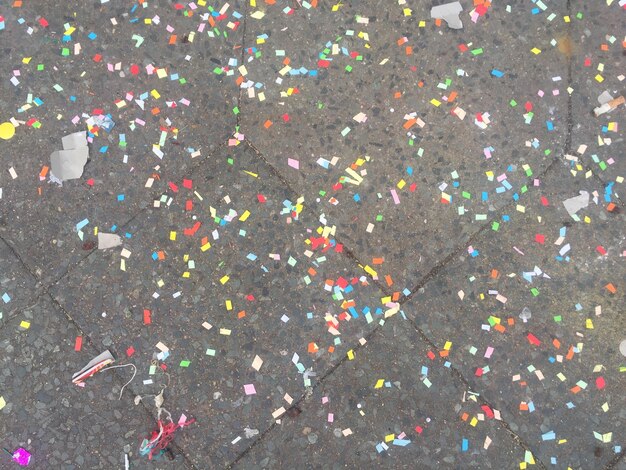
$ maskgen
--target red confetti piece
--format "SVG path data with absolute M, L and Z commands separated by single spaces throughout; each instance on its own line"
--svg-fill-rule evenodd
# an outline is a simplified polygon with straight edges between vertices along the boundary
M 538 346 L 542 343 L 541 342 L 537 337 L 530 333 L 527 336 L 528 341 L 532 344 Z
M 151 311 L 147 309 L 144 309 L 143 314 L 143 320 L 145 325 L 147 325 L 151 324 Z
M 82 338 L 81 336 L 77 336 L 75 342 L 75 348 L 74 346 L 75 351 L 80 351 L 82 347 Z
M 600 390 L 604 389 L 606 384 L 604 378 L 601 376 L 600 376 L 596 378 L 596 387 Z
M 267 200 L 265 196 L 261 194 L 258 194 L 257 197 L 258 202 L 261 203 L 265 203 Z
M 536 234 L 535 237 L 535 241 L 541 244 L 544 244 L 545 242 L 545 236 L 542 234 Z
M 132 356 L 135 352 L 135 350 L 133 346 L 131 346 L 127 348 L 126 353 L 128 357 L 132 357 Z
M 140 71 L 140 69 L 138 65 L 134 64 L 132 64 L 130 68 L 130 71 L 132 75 L 138 75 Z
M 600 245 L 598 245 L 596 249 L 602 256 L 606 255 L 607 253 L 606 249 Z

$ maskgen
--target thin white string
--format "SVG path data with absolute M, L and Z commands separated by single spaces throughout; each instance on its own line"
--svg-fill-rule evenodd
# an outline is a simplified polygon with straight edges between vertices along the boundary
M 127 364 L 126 364 L 110 366 L 102 370 L 104 371 L 116 368 L 129 367 L 129 366 L 133 367 L 134 371 L 132 376 L 131 379 L 122 386 L 118 400 L 121 400 L 123 392 L 126 386 L 130 384 L 134 379 L 137 373 L 137 369 L 135 365 L 131 363 Z

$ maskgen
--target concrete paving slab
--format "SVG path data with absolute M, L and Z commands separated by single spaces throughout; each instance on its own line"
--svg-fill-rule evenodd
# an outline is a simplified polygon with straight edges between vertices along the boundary
M 13 450 L 21 446 L 32 453 L 32 468 L 123 468 L 125 452 L 129 454 L 130 460 L 134 465 L 140 465 L 143 458 L 137 454 L 138 443 L 144 435 L 149 433 L 154 425 L 152 418 L 141 406 L 135 407 L 128 393 L 118 400 L 121 384 L 112 372 L 101 372 L 88 380 L 82 389 L 72 384 L 72 374 L 82 368 L 97 352 L 85 342 L 80 352 L 75 352 L 75 338 L 81 334 L 45 294 L 38 301 L 7 322 L 0 343 L 3 373 L 0 378 L 0 390 L 6 404 L 2 410 L 3 417 L 0 427 L 3 437 L 3 446 Z M 10 457 L 4 455 L 2 468 L 10 468 Z M 162 462 L 154 468 L 174 468 Z
M 366 344 L 357 351 L 355 359 L 344 363 L 297 406 L 297 411 L 279 420 L 274 428 L 260 439 L 237 463 L 236 468 L 292 468 L 298 466 L 309 468 L 356 468 L 376 466 L 389 466 L 395 468 L 414 468 L 417 462 L 425 468 L 514 468 L 524 461 L 525 451 L 493 416 L 493 410 L 487 408 L 488 412 L 472 399 L 464 384 L 457 380 L 406 320 L 398 317 L 390 320 L 372 336 Z
M 542 180 L 525 205 L 525 214 L 519 214 L 496 232 L 488 231 L 473 241 L 471 246 L 480 253 L 476 258 L 463 252 L 402 306 L 404 311 L 428 337 L 433 339 L 440 351 L 467 380 L 471 387 L 501 411 L 504 420 L 524 439 L 542 462 L 581 468 L 601 468 L 619 454 L 625 438 L 622 432 L 624 416 L 620 407 L 620 390 L 624 388 L 623 357 L 618 350 L 625 324 L 620 310 L 623 303 L 624 252 L 623 215 L 609 213 L 601 196 L 579 212 L 581 222 L 574 222 L 561 204 L 567 194 L 576 195 L 579 190 L 602 191 L 602 185 L 594 178 L 585 179 L 582 173 L 572 176 L 569 169 L 559 166 Z
M 15 170 L 16 178 L 3 174 L 3 193 L 10 203 L 2 206 L 3 234 L 11 241 L 30 267 L 47 283 L 57 279 L 89 252 L 95 228 L 106 231 L 127 221 L 172 179 L 182 176 L 198 161 L 215 151 L 235 129 L 238 89 L 225 78 L 195 62 L 206 62 L 228 69 L 229 59 L 238 57 L 243 31 L 233 23 L 242 21 L 243 12 L 237 12 L 234 3 L 212 27 L 198 17 L 174 8 L 171 2 L 163 2 L 121 7 L 111 3 L 94 6 L 83 2 L 46 3 L 42 8 L 28 2 L 21 14 L 38 29 L 27 41 L 37 45 L 37 53 L 21 56 L 13 54 L 7 60 L 2 89 L 7 99 L 3 120 L 12 116 L 25 123 L 17 129 L 16 136 L 3 144 L 6 166 Z M 97 134 L 90 145 L 90 158 L 81 179 L 65 182 L 62 188 L 49 182 L 50 153 L 61 148 L 62 136 L 88 128 Z M 108 115 L 116 125 L 109 132 L 86 125 L 89 116 Z M 25 41 L 26 31 L 6 36 L 8 48 Z M 76 225 L 86 219 L 90 222 L 83 229 L 83 240 L 76 236 Z M 189 42 L 189 34 L 196 32 L 198 38 Z M 44 29 L 38 22 L 42 17 L 48 24 Z M 200 23 L 206 25 L 202 35 L 198 30 Z
M 194 176 L 163 196 L 161 207 L 146 211 L 121 229 L 133 236 L 125 240 L 123 248 L 95 252 L 50 290 L 57 300 L 75 317 L 95 345 L 109 348 L 121 357 L 132 346 L 132 360 L 139 367 L 138 380 L 130 386 L 135 393 L 156 393 L 169 381 L 165 394 L 171 413 L 184 413 L 199 420 L 176 440 L 198 468 L 227 465 L 253 438 L 244 436 L 248 428 L 262 433 L 272 422 L 272 413 L 298 398 L 366 336 L 392 306 L 366 273 L 334 243 L 332 235 L 323 236 L 323 226 L 304 210 L 300 212 L 295 199 L 244 143 L 206 162 Z M 148 373 L 163 344 L 172 357 L 156 361 L 170 376 Z M 258 371 L 252 367 L 256 355 L 263 361 Z M 184 235 L 197 223 L 202 225 L 191 235 Z M 152 379 L 155 383 L 142 386 L 142 381 Z
M 567 58 L 550 41 L 568 34 L 563 20 L 549 22 L 544 15 L 532 15 L 519 4 L 507 12 L 503 5 L 460 32 L 434 26 L 417 27 L 413 17 L 405 17 L 400 7 L 380 15 L 375 3 L 344 4 L 336 13 L 329 5 L 294 12 L 289 26 L 264 39 L 262 27 L 254 34 L 255 22 L 249 22 L 247 38 L 249 81 L 259 87 L 252 98 L 244 92 L 242 130 L 269 163 L 273 165 L 295 189 L 319 203 L 319 211 L 326 215 L 363 264 L 378 256 L 386 259 L 381 271 L 390 276 L 403 288 L 411 288 L 453 249 L 479 229 L 481 219 L 517 196 L 531 174 L 541 174 L 562 150 L 567 134 Z M 484 31 L 498 31 L 498 40 L 484 45 Z M 509 55 L 511 49 L 519 49 L 521 60 L 512 62 Z M 552 12 L 560 19 L 566 14 L 565 3 Z M 458 107 L 468 114 L 462 120 L 451 112 Z M 283 20 L 278 11 L 264 26 Z M 302 66 L 310 72 L 291 75 Z M 537 57 L 530 51 L 535 47 L 543 49 Z M 474 124 L 477 113 L 486 122 Z M 277 139 L 285 143 L 279 147 L 272 145 Z M 415 242 L 397 244 L 398 238 Z M 292 69 L 285 72 L 285 59 Z M 293 21 L 298 15 L 308 21 Z M 417 8 L 415 16 L 425 13 Z

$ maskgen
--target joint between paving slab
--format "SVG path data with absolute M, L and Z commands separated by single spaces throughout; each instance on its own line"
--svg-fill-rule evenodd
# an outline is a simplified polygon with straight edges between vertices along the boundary
M 609 463 L 606 466 L 604 470 L 609 470 L 618 469 L 617 465 L 624 460 L 625 460 L 626 452 L 626 445 L 624 445 L 621 452 L 613 457 Z
M 91 349 L 93 354 L 98 354 L 102 351 L 94 345 L 90 336 L 86 334 L 77 321 L 73 319 L 69 312 L 53 297 L 47 289 L 44 289 L 44 294 L 48 296 L 53 304 L 63 313 L 67 321 L 75 327 L 81 335 L 85 342 L 86 349 Z M 185 462 L 185 466 L 193 470 L 198 470 L 181 447 L 173 440 L 170 446 L 174 447 L 178 454 L 182 456 Z M 120 387 L 127 382 L 127 379 L 122 377 L 119 370 L 114 369 L 112 375 Z M 149 410 L 147 405 L 141 400 L 142 409 L 155 426 L 157 422 L 154 416 Z M 133 391 L 131 384 L 128 384 L 128 391 L 137 396 L 138 394 Z
M 76 263 L 68 267 L 60 276 L 43 286 L 44 290 L 52 286 L 57 284 L 65 278 L 88 258 L 99 250 L 95 247 Z M 180 176 L 181 178 L 185 178 L 189 176 L 202 166 L 206 161 L 210 160 L 211 155 L 209 154 L 192 164 L 192 165 L 187 172 Z M 125 221 L 119 225 L 120 231 L 126 227 L 134 220 L 147 210 L 152 206 L 146 205 L 148 206 L 139 209 Z M 16 251 L 12 250 L 37 281 L 40 281 L 39 277 L 35 275 L 25 263 Z M 216 147 L 213 153 L 216 154 L 223 148 L 227 146 L 228 138 Z M 158 192 L 154 191 L 150 196 L 151 200 L 158 196 Z
M 250 9 L 249 3 L 246 3 L 245 12 L 244 12 L 242 28 L 241 52 L 240 57 L 240 62 L 241 66 L 245 66 L 244 65 L 246 46 L 246 38 L 247 22 Z M 236 115 L 236 128 L 239 129 L 241 122 L 241 114 L 242 104 L 243 90 L 240 85 L 238 85 L 237 104 L 237 108 L 239 111 Z
M 289 183 L 272 164 L 268 161 L 260 150 L 248 138 L 244 138 L 244 142 L 265 165 L 269 169 L 273 176 L 277 178 L 287 190 L 291 193 L 293 197 L 298 197 L 301 195 L 296 191 L 295 191 Z M 335 235 L 335 240 L 342 245 L 344 254 L 351 260 L 356 263 L 361 270 L 364 265 L 352 250 Z M 389 296 L 392 293 L 377 279 L 374 278 L 363 270 L 363 274 L 367 276 L 385 295 Z M 308 206 L 306 204 L 303 209 L 308 212 Z

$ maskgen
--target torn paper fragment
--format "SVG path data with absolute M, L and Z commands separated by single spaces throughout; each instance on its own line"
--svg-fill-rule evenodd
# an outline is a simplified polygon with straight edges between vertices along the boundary
M 62 138 L 62 142 L 63 150 L 53 152 L 50 156 L 52 176 L 61 181 L 80 178 L 89 156 L 89 151 L 87 143 L 86 132 L 82 131 L 68 135 Z
M 108 233 L 98 232 L 98 249 L 106 249 L 116 247 L 122 245 L 122 239 L 119 235 L 113 234 Z
M 462 4 L 458 1 L 449 3 L 432 7 L 431 12 L 431 18 L 436 19 L 443 19 L 451 29 L 462 29 L 463 25 L 461 20 L 459 16 L 460 12 L 463 11 Z
M 579 192 L 579 196 L 577 196 L 564 200 L 563 203 L 570 216 L 574 216 L 579 210 L 588 206 L 589 202 L 589 192 L 581 190 Z
M 605 91 L 599 95 L 598 100 L 601 106 L 594 108 L 594 113 L 596 117 L 601 115 L 612 111 L 617 108 L 617 107 L 626 103 L 624 96 L 619 96 L 618 98 L 614 98 L 606 91 Z
M 94 358 L 84 367 L 79 371 L 73 374 L 72 381 L 74 384 L 78 384 L 82 382 L 96 373 L 106 366 L 114 362 L 115 360 L 109 350 L 105 350 L 104 352 Z

